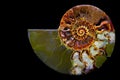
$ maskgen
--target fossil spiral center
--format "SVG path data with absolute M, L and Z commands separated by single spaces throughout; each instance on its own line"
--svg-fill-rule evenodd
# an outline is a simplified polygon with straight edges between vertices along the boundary
M 80 30 L 78 30 L 78 34 L 79 36 L 83 36 L 85 33 L 86 32 L 82 29 Z
M 81 26 L 77 28 L 77 35 L 79 36 L 83 36 L 87 34 L 88 30 L 85 26 Z
M 73 35 L 75 39 L 80 40 L 85 40 L 85 39 L 89 33 L 88 31 L 90 30 L 85 26 L 80 26 L 76 28 L 73 28 L 72 32 L 72 36 Z

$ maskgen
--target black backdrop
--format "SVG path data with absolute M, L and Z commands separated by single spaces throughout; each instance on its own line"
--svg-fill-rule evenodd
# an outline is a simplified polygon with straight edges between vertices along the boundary
M 113 80 L 120 77 L 116 75 L 119 73 L 119 66 L 118 68 L 119 62 L 119 52 L 120 54 L 119 45 L 120 44 L 119 41 L 120 41 L 119 36 L 119 17 L 119 3 L 118 5 L 116 4 L 120 2 L 115 2 L 115 0 L 62 0 L 55 0 L 57 1 L 51 0 L 47 1 L 45 0 L 41 0 L 38 2 L 17 2 L 14 7 L 15 7 L 13 15 L 15 15 L 15 21 L 17 24 L 15 28 L 14 28 L 16 31 L 15 36 L 17 44 L 16 45 L 17 51 L 15 52 L 14 59 L 15 57 L 14 64 L 16 65 L 15 68 L 15 72 L 19 79 L 21 77 L 33 78 L 37 78 L 41 80 L 49 79 L 52 80 L 94 80 L 102 79 L 102 80 L 106 79 L 107 80 Z M 34 53 L 29 42 L 27 33 L 27 29 L 57 29 L 59 25 L 60 20 L 62 16 L 66 11 L 72 7 L 81 4 L 88 4 L 96 6 L 106 12 L 111 19 L 113 23 L 114 27 L 116 31 L 116 42 L 114 51 L 112 55 L 112 57 L 108 58 L 104 65 L 99 69 L 87 75 L 83 76 L 72 76 L 58 73 L 47 66 L 37 58 L 37 57 Z

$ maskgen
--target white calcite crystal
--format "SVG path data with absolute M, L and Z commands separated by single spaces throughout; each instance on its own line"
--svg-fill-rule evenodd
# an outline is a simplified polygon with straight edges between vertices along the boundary
M 81 75 L 83 70 L 78 66 L 77 66 L 73 68 L 72 73 L 73 74 L 77 75 Z
M 108 42 L 104 41 L 95 41 L 94 44 L 98 49 L 103 47 L 107 45 L 105 44 L 108 44 Z
M 114 32 L 110 32 L 109 35 L 110 39 L 110 43 L 115 43 L 115 33 Z
M 110 33 L 108 31 L 104 31 L 103 33 L 97 35 L 97 38 L 100 40 L 108 40 L 107 35 Z
M 94 62 L 89 56 L 86 52 L 87 51 L 85 51 L 81 53 L 82 55 L 82 62 L 79 58 L 80 56 L 79 52 L 75 52 L 73 55 L 72 60 L 73 58 L 72 63 L 73 63 L 72 72 L 70 73 L 77 75 L 81 75 L 82 73 L 86 73 L 93 69 L 94 67 L 93 68 Z
M 78 52 L 75 52 L 73 56 L 73 65 L 76 66 L 77 65 L 83 67 L 84 66 L 82 62 L 80 61 L 79 56 L 80 56 Z
M 94 68 L 93 66 L 93 62 L 94 62 L 88 55 L 85 50 L 82 54 L 82 58 L 84 63 L 85 61 L 87 68 L 86 66 L 86 70 L 88 70 L 88 71 Z
M 94 46 L 91 46 L 90 49 L 90 54 L 93 56 L 97 55 L 98 53 L 99 55 L 99 50 L 97 48 L 96 50 Z
M 102 34 L 98 34 L 97 37 L 99 40 L 106 40 L 111 43 L 115 43 L 115 33 L 113 32 L 104 31 Z
M 82 74 L 82 72 L 85 66 L 84 63 L 81 62 L 79 58 L 80 57 L 79 52 L 75 52 L 73 55 L 72 59 L 74 60 L 72 60 L 73 66 L 72 74 L 74 74 L 78 75 Z

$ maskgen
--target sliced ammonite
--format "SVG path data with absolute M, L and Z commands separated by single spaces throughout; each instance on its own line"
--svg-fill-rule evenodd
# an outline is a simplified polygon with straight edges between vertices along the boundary
M 102 65 L 108 57 L 110 57 L 113 51 L 115 42 L 115 32 L 114 28 L 110 19 L 105 12 L 98 8 L 94 6 L 90 5 L 79 5 L 75 6 L 70 9 L 63 15 L 59 25 L 58 29 L 29 29 L 28 32 L 28 36 L 32 47 L 37 56 L 47 65 L 51 68 L 61 73 L 67 74 L 71 74 L 76 75 L 86 74 L 91 71 L 102 66 Z

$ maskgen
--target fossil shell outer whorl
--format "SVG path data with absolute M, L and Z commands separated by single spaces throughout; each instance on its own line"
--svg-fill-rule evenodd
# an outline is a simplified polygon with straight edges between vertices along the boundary
M 110 21 L 107 15 L 101 10 L 94 6 L 88 5 L 79 5 L 74 7 L 73 7 L 66 12 L 63 16 L 61 20 L 60 25 L 58 31 L 59 31 L 59 35 L 63 44 L 67 47 L 76 51 L 78 50 L 82 50 L 88 48 L 91 44 L 92 46 L 92 44 L 96 38 L 96 36 L 95 32 L 101 28 L 103 27 L 104 29 L 104 26 L 101 27 L 102 24 L 99 24 L 99 21 L 103 19 L 108 20 L 106 21 Z M 109 27 L 106 27 L 106 29 L 109 29 Z M 108 26 L 110 25 L 105 24 Z M 96 26 L 99 25 L 101 26 Z

